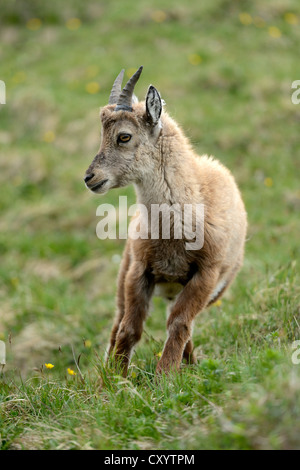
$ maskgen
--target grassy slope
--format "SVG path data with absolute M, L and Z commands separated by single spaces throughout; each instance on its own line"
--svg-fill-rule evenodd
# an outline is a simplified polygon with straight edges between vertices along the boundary
M 296 261 L 299 257 L 299 180 L 298 127 L 300 107 L 291 103 L 291 82 L 300 78 L 299 51 L 300 13 L 297 1 L 190 1 L 186 7 L 180 1 L 145 1 L 83 2 L 73 1 L 64 6 L 56 0 L 41 7 L 38 1 L 10 2 L 2 6 L 0 37 L 0 77 L 7 85 L 7 104 L 0 107 L 0 199 L 1 203 L 0 264 L 0 336 L 7 344 L 7 365 L 1 379 L 0 448 L 50 449 L 59 448 L 153 448 L 176 449 L 219 448 L 300 448 L 300 367 L 291 363 L 292 342 L 299 337 L 299 278 Z M 134 356 L 128 382 L 122 380 L 101 365 L 101 358 L 107 341 L 114 312 L 115 281 L 123 243 L 116 241 L 99 241 L 95 234 L 97 205 L 105 201 L 118 205 L 118 194 L 126 194 L 134 202 L 133 190 L 112 191 L 101 200 L 88 193 L 82 183 L 83 174 L 99 146 L 98 107 L 106 103 L 113 79 L 123 66 L 129 72 L 141 64 L 145 67 L 136 91 L 142 98 L 150 82 L 158 87 L 167 103 L 168 110 L 182 125 L 199 153 L 213 154 L 232 170 L 241 188 L 249 214 L 249 233 L 244 268 L 220 306 L 212 308 L 200 316 L 193 333 L 200 365 L 183 369 L 181 373 L 157 385 L 153 379 L 155 365 L 165 337 L 165 305 L 161 299 L 153 299 L 154 309 L 146 324 L 146 332 Z M 72 345 L 84 378 L 67 375 L 68 366 L 75 370 Z M 43 22 L 37 30 L 29 30 L 27 20 L 39 17 Z M 65 23 L 74 16 L 81 19 L 80 28 L 73 30 Z M 101 89 L 94 95 L 86 90 L 95 81 Z M 298 14 L 298 25 L 291 24 L 294 17 L 285 13 Z M 50 371 L 41 366 L 46 362 L 56 365 Z M 103 385 L 99 395 L 99 375 Z

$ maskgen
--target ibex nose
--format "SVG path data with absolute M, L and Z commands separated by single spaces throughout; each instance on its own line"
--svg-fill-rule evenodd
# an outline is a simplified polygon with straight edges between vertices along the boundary
M 86 183 L 90 180 L 95 176 L 94 173 L 90 173 L 92 174 L 87 174 L 84 179 L 85 184 Z

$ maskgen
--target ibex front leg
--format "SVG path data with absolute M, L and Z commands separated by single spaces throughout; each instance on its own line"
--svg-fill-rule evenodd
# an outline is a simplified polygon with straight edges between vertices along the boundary
M 142 334 L 144 321 L 148 312 L 149 302 L 153 291 L 154 285 L 150 275 L 146 271 L 144 266 L 140 263 L 133 262 L 130 266 L 125 279 L 124 293 L 125 297 L 125 308 L 124 315 L 120 323 L 115 342 L 114 355 L 121 367 L 122 374 L 126 376 L 132 350 L 135 345 L 140 339 Z
M 209 269 L 205 268 L 201 273 L 197 272 L 184 288 L 178 297 L 176 302 L 173 307 L 167 322 L 168 338 L 165 344 L 161 359 L 158 363 L 156 371 L 159 373 L 163 371 L 166 373 L 173 369 L 178 369 L 180 365 L 186 345 L 190 340 L 192 332 L 192 323 L 196 315 L 206 306 L 215 287 L 218 276 L 218 271 L 214 269 Z

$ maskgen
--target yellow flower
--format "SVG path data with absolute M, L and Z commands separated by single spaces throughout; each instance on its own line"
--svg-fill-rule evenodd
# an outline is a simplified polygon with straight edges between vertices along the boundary
M 24 71 L 20 71 L 16 73 L 12 78 L 13 83 L 18 84 L 24 82 L 26 79 L 26 73 Z
M 86 340 L 84 342 L 84 346 L 87 348 L 89 348 L 93 345 L 92 344 L 91 340 Z
M 163 22 L 167 19 L 167 16 L 165 12 L 161 10 L 156 10 L 152 12 L 151 16 L 152 20 L 158 23 L 162 23 Z
M 87 82 L 86 88 L 85 86 L 87 92 L 91 94 L 96 94 L 100 89 L 100 85 L 96 82 L 89 82 L 88 84 Z
M 244 25 L 249 25 L 251 24 L 253 20 L 251 15 L 249 13 L 243 12 L 244 13 L 240 13 L 239 16 L 240 22 Z
M 271 177 L 266 177 L 264 180 L 264 185 L 267 187 L 272 187 L 273 185 L 273 181 Z
M 81 20 L 78 18 L 70 18 L 70 19 L 66 21 L 66 26 L 69 30 L 73 31 L 78 29 L 81 25 Z
M 288 23 L 294 25 L 298 24 L 298 18 L 296 14 L 287 12 L 284 16 L 284 20 Z
M 53 364 L 49 363 L 45 363 L 45 367 L 48 369 L 51 369 L 55 366 Z
M 52 131 L 48 131 L 44 133 L 43 137 L 43 141 L 47 143 L 50 143 L 54 141 L 55 139 L 55 133 Z
M 27 21 L 26 26 L 29 30 L 34 31 L 38 30 L 41 26 L 42 23 L 40 19 L 38 18 L 32 18 Z
M 279 28 L 275 26 L 270 26 L 268 30 L 270 36 L 274 38 L 277 38 L 281 37 L 282 34 Z
M 202 61 L 202 57 L 199 55 L 195 53 L 191 54 L 188 57 L 189 62 L 193 65 L 199 65 Z
M 10 279 L 10 281 L 13 287 L 17 287 L 19 284 L 19 279 L 16 277 L 14 277 Z
M 70 368 L 67 369 L 69 375 L 74 376 L 77 374 L 74 372 L 75 371 Z
M 159 352 L 155 355 L 159 358 L 162 356 L 162 352 Z
M 220 307 L 222 303 L 222 301 L 223 300 L 219 299 L 217 301 L 212 304 L 212 306 Z

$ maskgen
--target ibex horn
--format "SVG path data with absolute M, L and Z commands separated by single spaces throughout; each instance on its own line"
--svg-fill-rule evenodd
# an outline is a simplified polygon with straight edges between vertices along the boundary
M 144 66 L 140 66 L 139 68 L 129 80 L 121 92 L 118 99 L 117 104 L 115 111 L 123 110 L 132 111 L 132 100 L 134 89 L 135 86 L 141 74 L 143 67 Z
M 122 84 L 124 74 L 125 70 L 123 68 L 121 71 L 115 80 L 115 81 L 111 90 L 111 91 L 108 104 L 115 104 L 117 103 L 122 90 L 121 86 Z

